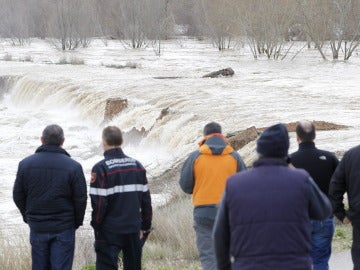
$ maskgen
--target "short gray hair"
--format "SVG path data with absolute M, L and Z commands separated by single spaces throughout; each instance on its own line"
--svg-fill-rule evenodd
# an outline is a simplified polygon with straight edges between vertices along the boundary
M 58 125 L 54 124 L 52 125 L 48 125 L 43 131 L 42 135 L 43 143 L 46 145 L 54 145 L 58 146 L 62 145 L 62 144 L 64 140 L 64 134 L 63 129 Z

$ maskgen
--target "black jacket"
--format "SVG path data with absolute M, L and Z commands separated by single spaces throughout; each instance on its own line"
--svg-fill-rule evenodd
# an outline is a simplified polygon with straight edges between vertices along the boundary
M 339 162 L 335 155 L 330 152 L 322 150 L 316 148 L 314 142 L 304 142 L 299 144 L 299 149 L 291 155 L 291 163 L 297 168 L 301 168 L 306 170 L 310 175 L 323 193 L 328 194 L 330 181 L 333 174 Z
M 77 228 L 82 225 L 86 207 L 87 194 L 86 187 L 86 182 L 81 165 L 77 162 L 70 158 L 69 154 L 61 147 L 50 145 L 42 145 L 36 151 L 36 153 L 26 158 L 19 163 L 18 170 L 13 191 L 13 198 L 22 215 L 25 222 L 28 223 L 31 229 L 36 232 L 56 233 L 73 228 Z
M 105 159 L 99 162 L 93 167 L 90 188 L 90 194 L 92 206 L 92 216 L 91 225 L 96 230 L 115 232 L 120 234 L 137 233 L 141 230 L 147 230 L 151 228 L 152 212 L 151 199 L 144 167 L 136 160 L 125 155 L 121 148 L 115 148 L 104 152 Z
M 354 223 L 360 223 L 360 145 L 347 151 L 339 164 L 331 180 L 330 184 L 329 193 L 329 197 L 333 205 L 334 210 L 334 214 L 338 219 L 342 221 L 346 216 Z M 343 200 L 343 196 L 346 191 L 349 203 L 349 207 L 348 211 L 345 211 Z

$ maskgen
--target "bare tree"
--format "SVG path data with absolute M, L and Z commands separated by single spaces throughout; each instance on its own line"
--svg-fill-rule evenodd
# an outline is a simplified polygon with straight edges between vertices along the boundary
M 306 32 L 313 42 L 324 60 L 327 59 L 323 49 L 325 43 L 329 43 L 331 50 L 333 59 L 335 60 L 339 59 L 340 54 L 343 53 L 343 59 L 348 60 L 354 51 L 359 46 L 360 24 L 360 14 L 359 1 L 351 0 L 301 0 L 297 1 L 303 16 L 303 24 Z
M 170 30 L 172 29 L 174 24 L 174 20 L 170 10 L 170 0 L 153 0 L 152 10 L 150 8 L 150 18 L 156 18 L 148 21 L 153 24 L 148 30 L 148 37 L 153 41 L 152 44 L 156 55 L 160 56 L 161 54 L 162 48 L 161 44 L 163 39 L 168 39 L 169 35 L 174 31 Z
M 28 3 L 23 0 L 1 0 L 0 3 L 0 32 L 2 36 L 10 40 L 12 45 L 22 45 L 29 41 L 30 35 L 28 24 L 30 17 L 28 6 Z
M 292 0 L 243 0 L 238 2 L 237 8 L 238 14 L 237 19 L 242 30 L 241 32 L 245 33 L 247 41 L 255 59 L 260 55 L 264 54 L 269 58 L 277 59 L 286 57 L 292 45 L 284 38 L 290 27 L 294 22 L 294 6 Z
M 92 29 L 93 21 L 92 10 L 90 5 L 91 1 L 85 0 L 59 0 L 52 3 L 51 8 L 52 15 L 51 17 L 49 33 L 55 40 L 54 44 L 63 50 L 74 50 L 80 46 L 87 47 L 90 43 L 90 38 L 93 33 Z
M 335 0 L 330 3 L 331 7 L 331 12 L 329 18 L 329 25 L 331 32 L 330 45 L 332 53 L 333 59 L 336 60 L 339 58 L 339 55 L 342 51 L 344 55 L 344 60 L 348 60 L 351 56 L 355 49 L 359 46 L 360 24 L 360 17 L 359 2 L 351 0 Z
M 202 26 L 206 34 L 210 36 L 214 44 L 220 51 L 230 48 L 233 37 L 232 32 L 233 34 L 234 19 L 235 13 L 231 1 L 224 1 L 220 2 L 215 0 L 202 0 L 197 3 L 198 6 L 197 9 L 199 13 L 198 21 Z

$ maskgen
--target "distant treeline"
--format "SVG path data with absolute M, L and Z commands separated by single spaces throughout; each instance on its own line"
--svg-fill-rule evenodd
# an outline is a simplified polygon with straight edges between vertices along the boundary
M 29 42 L 30 38 L 35 37 L 51 40 L 55 46 L 63 50 L 68 50 L 89 46 L 92 37 L 102 37 L 105 43 L 107 39 L 115 39 L 122 40 L 128 47 L 139 48 L 151 44 L 155 47 L 163 40 L 180 34 L 200 38 L 210 38 L 219 50 L 223 50 L 246 44 L 250 46 L 254 59 L 261 55 L 265 55 L 269 58 L 280 59 L 285 57 L 290 50 L 292 41 L 302 40 L 314 45 L 324 59 L 328 58 L 324 52 L 324 48 L 330 46 L 333 59 L 349 59 L 359 45 L 360 31 L 360 0 L 197 0 L 37 0 L 0 0 L 0 37 L 8 39 L 15 45 L 19 45 Z

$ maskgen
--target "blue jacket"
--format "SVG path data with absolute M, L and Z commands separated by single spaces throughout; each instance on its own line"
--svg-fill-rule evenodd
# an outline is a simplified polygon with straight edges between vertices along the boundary
M 81 165 L 77 162 L 70 158 L 69 154 L 62 147 L 51 145 L 42 145 L 36 151 L 36 153 L 26 158 L 19 163 L 18 169 L 13 191 L 13 198 L 22 215 L 24 220 L 30 227 L 33 231 L 41 233 L 43 232 L 50 233 L 60 232 L 72 228 L 77 228 L 82 225 L 86 207 L 87 195 L 85 179 Z
M 116 148 L 105 151 L 104 156 L 106 158 L 99 162 L 93 167 L 90 188 L 90 194 L 92 206 L 92 217 L 91 224 L 95 231 L 99 230 L 113 232 L 121 234 L 137 233 L 141 230 L 147 230 L 151 229 L 152 213 L 151 199 L 145 170 L 141 163 L 134 159 L 125 155 L 121 148 Z
M 255 163 L 253 169 L 233 175 L 228 180 L 224 196 L 216 219 L 214 231 L 215 249 L 218 265 L 218 270 L 237 270 L 273 270 L 310 270 L 312 266 L 310 257 L 311 241 L 311 230 L 310 219 L 323 220 L 330 216 L 332 210 L 330 202 L 304 170 L 289 168 L 284 160 L 276 159 L 262 158 Z M 230 260 L 230 255 L 235 260 L 232 264 Z

